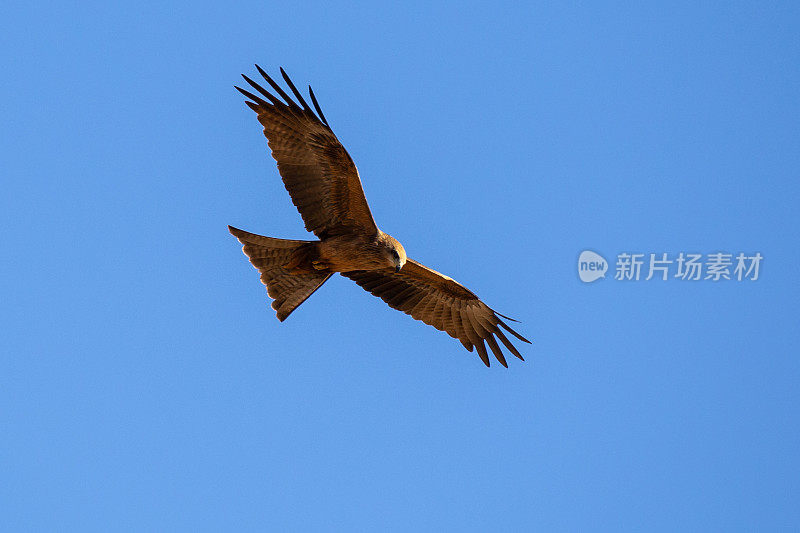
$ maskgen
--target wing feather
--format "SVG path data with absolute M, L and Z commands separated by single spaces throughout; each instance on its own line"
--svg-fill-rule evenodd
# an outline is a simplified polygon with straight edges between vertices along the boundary
M 508 368 L 507 362 L 494 337 L 490 335 L 491 336 L 486 337 L 486 341 L 496 358 L 504 367 Z
M 502 332 L 502 330 L 499 330 L 494 334 L 498 337 L 508 350 L 512 352 L 519 359 L 524 361 L 523 357 L 520 353 Z
M 490 361 L 488 357 L 487 351 L 485 346 L 483 340 L 480 340 L 475 346 L 481 359 L 486 366 L 490 368 Z
M 319 117 L 324 124 L 328 125 L 327 119 L 325 117 L 318 102 L 312 89 L 309 84 L 308 88 L 311 99 L 317 113 Z
M 304 111 L 311 113 L 313 113 L 301 94 L 297 89 L 291 80 L 282 67 L 279 68 L 279 69 L 285 81 L 297 99 L 303 107 Z
M 433 303 L 430 318 L 431 316 L 431 324 L 437 329 L 444 331 L 445 327 L 443 322 L 442 312 L 444 305 L 443 299 L 437 297 L 433 298 Z
M 287 106 L 292 106 L 293 104 L 292 100 L 285 92 L 260 66 L 256 64 L 255 67 L 259 73 L 281 97 L 284 101 Z
M 449 334 L 460 341 L 469 352 L 476 350 L 483 363 L 489 366 L 488 347 L 502 366 L 508 366 L 497 339 L 515 356 L 522 359 L 519 352 L 502 332 L 501 326 L 525 343 L 531 342 L 514 331 L 490 308 L 473 293 L 452 279 L 413 260 L 408 260 L 400 272 L 386 271 L 357 271 L 342 273 L 367 291 L 384 300 L 388 305 Z
M 498 319 L 498 324 L 501 326 L 513 335 L 524 342 L 529 343 L 530 345 L 530 341 L 528 340 L 513 329 L 504 322 L 503 321 Z
M 413 295 L 408 295 L 405 297 L 409 298 L 403 303 L 399 304 L 395 308 L 402 311 L 416 319 L 420 319 L 414 315 L 414 311 L 417 306 L 427 295 L 424 291 L 420 291 L 418 287 L 412 286 L 411 289 L 413 291 Z
M 467 306 L 466 313 L 470 323 L 471 323 L 473 329 L 478 335 L 482 339 L 489 335 L 489 332 L 486 331 L 480 323 L 475 315 L 475 310 L 473 306 Z
M 458 305 L 454 301 L 454 305 L 451 306 L 451 319 L 453 326 L 453 332 L 449 332 L 454 338 L 458 339 L 462 339 L 467 338 L 466 333 L 463 327 L 461 319 L 461 315 L 460 310 Z
M 430 309 L 432 305 L 435 305 L 435 300 L 431 294 L 424 293 L 422 299 L 414 305 L 409 314 L 416 319 L 432 325 L 430 321 Z

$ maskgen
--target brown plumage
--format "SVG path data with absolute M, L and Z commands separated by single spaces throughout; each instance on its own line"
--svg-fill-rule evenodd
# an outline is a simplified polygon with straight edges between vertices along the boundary
M 470 353 L 475 349 L 486 366 L 490 365 L 486 343 L 503 367 L 507 364 L 496 338 L 517 358 L 524 359 L 503 332 L 503 328 L 523 342 L 530 343 L 499 318 L 511 319 L 492 310 L 473 293 L 452 279 L 407 257 L 402 245 L 395 239 L 378 228 L 369 209 L 355 164 L 331 130 L 310 87 L 309 92 L 316 114 L 309 106 L 284 71 L 279 69 L 297 103 L 256 64 L 257 69 L 278 96 L 274 95 L 246 76 L 245 80 L 260 96 L 238 87 L 239 91 L 248 98 L 247 105 L 256 112 L 284 183 L 308 230 L 318 237 L 318 241 L 283 240 L 257 235 L 229 226 L 229 230 L 243 245 L 243 251 L 260 273 L 279 320 L 284 320 L 336 271 L 393 307 L 458 339 Z

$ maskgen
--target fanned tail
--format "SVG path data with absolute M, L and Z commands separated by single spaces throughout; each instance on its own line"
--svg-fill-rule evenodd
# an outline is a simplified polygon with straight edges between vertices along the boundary
M 243 251 L 261 274 L 261 280 L 267 288 L 268 295 L 274 299 L 271 306 L 276 312 L 278 320 L 283 321 L 333 274 L 298 268 L 304 262 L 305 257 L 313 248 L 314 241 L 289 240 L 272 238 L 250 233 L 230 226 L 229 230 L 243 245 Z

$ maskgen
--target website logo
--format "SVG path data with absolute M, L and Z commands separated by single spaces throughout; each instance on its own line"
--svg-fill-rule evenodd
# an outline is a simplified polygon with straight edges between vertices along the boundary
M 664 281 L 675 279 L 687 282 L 706 280 L 714 282 L 734 281 L 738 282 L 758 280 L 764 256 L 758 252 L 747 254 L 743 252 L 736 253 L 716 252 L 706 254 L 686 252 L 672 253 L 646 253 L 622 252 L 617 255 L 612 274 L 613 281 L 646 281 L 655 280 Z M 581 252 L 578 261 L 578 273 L 582 282 L 589 283 L 605 277 L 609 270 L 609 264 L 602 256 L 592 251 L 586 250 Z
M 578 261 L 578 274 L 582 282 L 588 283 L 604 277 L 608 269 L 608 263 L 602 256 L 592 251 L 586 250 L 581 252 Z

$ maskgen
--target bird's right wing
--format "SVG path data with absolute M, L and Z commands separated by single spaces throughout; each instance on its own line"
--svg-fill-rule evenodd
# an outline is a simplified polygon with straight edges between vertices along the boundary
M 388 305 L 449 334 L 460 341 L 468 351 L 472 352 L 474 346 L 486 367 L 490 364 L 484 341 L 488 344 L 497 359 L 503 366 L 507 366 L 505 358 L 495 338 L 499 339 L 509 351 L 522 360 L 520 353 L 511 343 L 500 328 L 505 329 L 523 342 L 531 343 L 507 325 L 500 317 L 510 319 L 493 311 L 473 293 L 454 280 L 415 261 L 409 259 L 400 271 L 357 271 L 341 273 L 369 292 L 385 301 Z
M 282 100 L 246 76 L 244 78 L 263 98 L 238 87 L 235 87 L 249 99 L 246 104 L 256 112 L 286 188 L 305 223 L 305 227 L 322 239 L 338 234 L 357 233 L 375 234 L 378 230 L 367 203 L 356 167 L 350 156 L 331 130 L 309 86 L 309 92 L 317 114 L 308 105 L 285 72 L 281 70 L 284 79 L 302 107 L 295 102 L 278 84 L 256 65 L 259 72 Z

